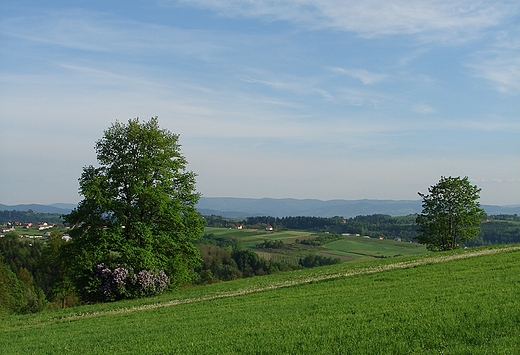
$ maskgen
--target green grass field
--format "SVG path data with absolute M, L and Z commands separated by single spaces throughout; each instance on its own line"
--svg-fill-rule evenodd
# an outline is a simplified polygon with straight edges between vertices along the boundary
M 377 257 L 392 257 L 398 255 L 408 255 L 426 253 L 426 249 L 424 245 L 413 243 L 397 242 L 389 240 L 369 239 L 357 237 L 345 237 L 345 239 L 332 242 L 325 245 L 325 249 L 330 253 L 339 255 L 343 255 Z
M 12 316 L 0 320 L 0 354 L 317 354 L 520 354 L 520 245 L 441 253 L 433 253 L 376 260 L 364 263 L 344 263 L 331 266 L 245 279 L 179 290 L 156 298 L 86 306 L 24 316 Z
M 316 237 L 315 233 L 304 231 L 295 231 L 291 230 L 279 231 L 267 231 L 255 229 L 242 229 L 244 230 L 220 228 L 206 227 L 205 229 L 205 233 L 211 233 L 218 237 L 228 237 L 237 239 L 247 248 L 254 248 L 256 245 L 261 243 L 265 240 L 282 240 L 286 243 L 293 243 L 297 239 L 312 239 Z

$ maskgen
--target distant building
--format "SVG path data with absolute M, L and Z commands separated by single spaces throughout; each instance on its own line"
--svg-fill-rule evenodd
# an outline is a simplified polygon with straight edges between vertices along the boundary
M 268 231 L 272 231 L 275 229 L 270 225 L 266 227 L 265 230 Z

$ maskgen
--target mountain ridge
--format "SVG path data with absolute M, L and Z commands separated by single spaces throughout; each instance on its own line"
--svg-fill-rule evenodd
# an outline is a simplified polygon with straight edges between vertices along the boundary
M 199 212 L 204 215 L 219 215 L 226 218 L 243 219 L 247 217 L 262 216 L 284 217 L 295 216 L 329 217 L 338 216 L 349 218 L 360 215 L 387 214 L 393 216 L 401 216 L 420 213 L 422 209 L 421 200 L 377 200 L 371 199 L 349 200 L 338 199 L 330 200 L 281 198 L 283 199 L 267 198 L 208 197 L 201 197 L 196 207 Z M 0 210 L 17 210 L 24 211 L 31 210 L 41 213 L 68 214 L 77 205 L 62 203 L 49 204 L 51 205 L 33 204 L 5 205 L 0 203 Z M 487 214 L 491 215 L 502 214 L 520 214 L 520 204 L 503 206 L 489 205 L 482 205 Z

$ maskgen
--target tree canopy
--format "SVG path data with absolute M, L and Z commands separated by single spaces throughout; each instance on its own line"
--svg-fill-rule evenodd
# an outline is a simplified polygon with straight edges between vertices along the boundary
M 470 184 L 468 177 L 462 177 L 441 177 L 440 181 L 428 189 L 429 194 L 425 194 L 419 193 L 423 200 L 422 205 L 422 213 L 416 217 L 416 221 L 419 226 L 419 235 L 416 237 L 418 242 L 426 245 L 429 250 L 451 250 L 459 247 L 465 242 L 474 238 L 480 231 L 480 226 L 485 214 L 478 201 L 481 189 L 474 185 Z
M 105 131 L 103 136 L 95 145 L 99 167 L 85 166 L 79 181 L 79 191 L 84 198 L 65 220 L 73 226 L 71 233 L 72 241 L 68 254 L 74 261 L 74 276 L 81 292 L 89 298 L 101 292 L 103 280 L 96 272 L 102 270 L 124 269 L 127 276 L 138 275 L 141 271 L 159 275 L 159 271 L 167 274 L 168 282 L 178 285 L 191 281 L 194 275 L 193 270 L 200 262 L 198 251 L 190 241 L 202 236 L 204 222 L 195 207 L 200 195 L 195 191 L 195 173 L 186 170 L 187 161 L 180 151 L 179 136 L 159 127 L 157 116 L 146 122 L 140 122 L 139 118 L 131 119 L 126 124 L 116 121 Z

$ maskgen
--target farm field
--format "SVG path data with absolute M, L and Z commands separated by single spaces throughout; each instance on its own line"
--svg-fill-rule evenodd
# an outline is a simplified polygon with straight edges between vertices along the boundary
M 236 238 L 247 248 L 254 248 L 257 244 L 261 243 L 265 240 L 281 240 L 285 243 L 293 243 L 297 239 L 311 239 L 317 237 L 316 233 L 304 231 L 287 230 L 283 231 L 266 231 L 255 229 L 241 229 L 243 230 L 222 228 L 206 227 L 205 229 L 205 233 L 211 233 L 218 237 L 229 237 Z
M 239 280 L 179 290 L 156 298 L 86 306 L 31 315 L 6 317 L 0 321 L 0 354 L 163 354 L 404 354 L 408 353 L 429 354 L 520 354 L 520 292 L 520 245 L 516 245 L 380 259 L 365 263 L 344 263 L 330 266 Z
M 291 257 L 302 257 L 310 253 L 316 253 L 332 257 L 340 258 L 343 262 L 350 261 L 362 261 L 371 260 L 375 258 L 390 257 L 404 255 L 421 254 L 427 252 L 425 246 L 415 243 L 398 242 L 390 240 L 381 240 L 373 238 L 367 238 L 352 236 L 344 236 L 339 240 L 331 242 L 319 247 L 308 246 L 296 243 L 296 240 L 313 239 L 317 238 L 318 234 L 313 232 L 289 230 L 271 232 L 267 231 L 252 229 L 243 230 L 220 228 L 206 228 L 204 233 L 211 233 L 219 237 L 228 237 L 238 239 L 244 247 L 253 249 L 261 256 L 267 253 L 253 248 L 265 240 L 281 240 L 287 245 L 283 248 L 271 251 Z

